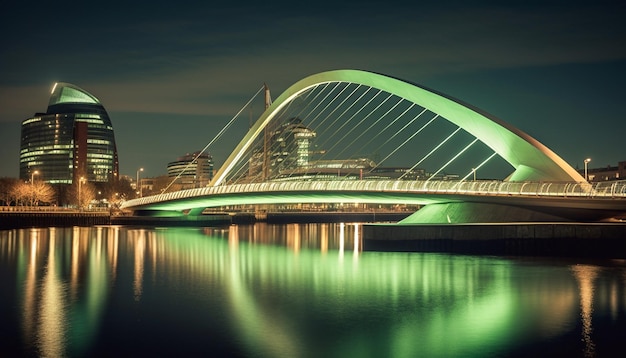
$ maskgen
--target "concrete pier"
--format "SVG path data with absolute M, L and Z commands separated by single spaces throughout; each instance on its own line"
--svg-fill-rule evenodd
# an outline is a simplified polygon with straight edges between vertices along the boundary
M 409 225 L 391 224 L 368 224 L 363 226 L 363 251 L 393 251 L 434 252 L 468 254 L 573 257 L 626 259 L 626 223 L 512 223 L 432 224 Z

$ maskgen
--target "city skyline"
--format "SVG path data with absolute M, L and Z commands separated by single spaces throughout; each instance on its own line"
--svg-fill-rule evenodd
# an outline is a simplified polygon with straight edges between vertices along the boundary
M 141 2 L 123 11 L 110 7 L 97 8 L 101 16 L 94 17 L 81 8 L 41 4 L 36 10 L 22 4 L 11 4 L 2 21 L 4 50 L 0 72 L 0 138 L 4 147 L 0 156 L 0 177 L 18 177 L 20 123 L 38 112 L 44 112 L 54 82 L 71 82 L 99 98 L 111 117 L 118 145 L 121 175 L 133 175 L 140 166 L 145 169 L 143 176 L 155 176 L 167 173 L 167 163 L 185 153 L 201 150 L 265 82 L 275 97 L 303 77 L 332 69 L 353 68 L 379 72 L 433 88 L 478 107 L 521 129 L 549 147 L 575 168 L 582 168 L 585 157 L 593 158 L 590 167 L 613 165 L 626 159 L 621 147 L 625 125 L 621 105 L 624 92 L 626 53 L 623 43 L 626 27 L 621 21 L 625 6 L 607 2 L 546 2 L 527 2 L 511 5 L 497 5 L 488 1 L 434 5 L 402 5 L 381 7 L 375 2 L 364 2 L 358 7 L 321 1 L 298 10 L 272 4 L 196 5 L 192 8 L 158 3 L 143 8 Z M 209 148 L 217 168 L 229 153 L 227 148 Z M 254 109 L 262 112 L 262 98 Z M 59 42 L 69 47 L 60 52 Z

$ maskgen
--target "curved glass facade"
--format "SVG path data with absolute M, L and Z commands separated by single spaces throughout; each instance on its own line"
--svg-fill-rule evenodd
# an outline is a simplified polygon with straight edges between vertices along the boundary
M 187 154 L 179 158 L 175 161 L 168 163 L 167 167 L 168 177 L 171 178 L 176 178 L 176 183 L 181 185 L 181 189 L 185 189 L 203 187 L 209 183 L 213 176 L 213 163 L 212 156 L 208 154 L 200 154 L 199 151 L 191 154 Z
M 40 113 L 22 122 L 21 133 L 20 164 L 20 178 L 28 181 L 36 170 L 38 178 L 52 184 L 71 184 L 83 176 L 90 182 L 109 182 L 118 178 L 119 168 L 117 153 L 112 124 L 106 110 L 94 96 L 74 85 L 66 83 L 57 83 L 53 88 L 46 113 Z

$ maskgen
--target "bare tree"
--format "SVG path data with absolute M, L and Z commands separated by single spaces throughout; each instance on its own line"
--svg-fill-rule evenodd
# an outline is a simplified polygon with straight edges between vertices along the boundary
M 15 201 L 16 205 L 19 205 L 23 206 L 28 204 L 31 196 L 31 191 L 30 184 L 26 183 L 22 181 L 17 181 L 11 190 L 10 196 L 12 201 Z
M 21 182 L 19 179 L 13 178 L 0 178 L 0 205 L 4 205 L 9 206 L 14 200 L 13 195 L 14 187 Z
M 84 182 L 84 183 L 76 185 L 76 189 L 78 189 L 76 197 L 79 208 L 85 208 L 89 207 L 89 203 L 96 198 L 96 190 L 92 184 L 88 182 Z
M 148 190 L 144 189 L 143 191 L 143 195 L 146 196 L 151 195 L 160 194 L 167 188 L 171 181 L 171 180 L 172 179 L 165 175 L 154 178 L 153 183 L 151 190 Z M 171 187 L 170 186 L 169 191 L 175 190 Z M 181 189 L 176 189 L 179 190 Z
M 120 201 L 128 199 L 134 197 L 135 193 L 130 184 L 129 180 L 123 177 L 117 180 L 106 183 L 100 183 L 96 184 L 96 188 L 101 194 L 101 198 L 105 199 L 112 205 L 118 204 Z
M 56 197 L 56 193 L 51 185 L 43 181 L 34 181 L 31 186 L 32 205 L 38 205 L 41 203 L 52 203 Z

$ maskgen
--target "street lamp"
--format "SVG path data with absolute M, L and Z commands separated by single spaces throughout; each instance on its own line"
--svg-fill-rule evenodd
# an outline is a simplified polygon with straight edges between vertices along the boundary
M 584 160 L 584 176 L 586 181 L 588 181 L 588 164 L 591 160 L 591 158 L 588 158 Z
M 139 197 L 142 197 L 142 186 L 141 188 L 139 173 L 144 170 L 143 168 L 139 168 L 137 171 L 137 188 L 139 195 Z
M 35 205 L 34 204 L 35 198 L 34 179 L 34 176 L 39 174 L 40 173 L 36 170 L 31 173 L 31 189 L 33 198 L 31 200 L 31 206 Z
M 81 196 L 82 192 L 82 184 L 85 179 L 84 177 L 80 177 L 79 182 L 78 204 L 79 208 L 79 210 L 82 206 Z
M 31 185 L 34 181 L 34 176 L 39 174 L 40 173 L 36 170 L 32 172 L 31 175 Z
M 473 180 L 476 181 L 476 168 L 472 168 L 473 176 Z

